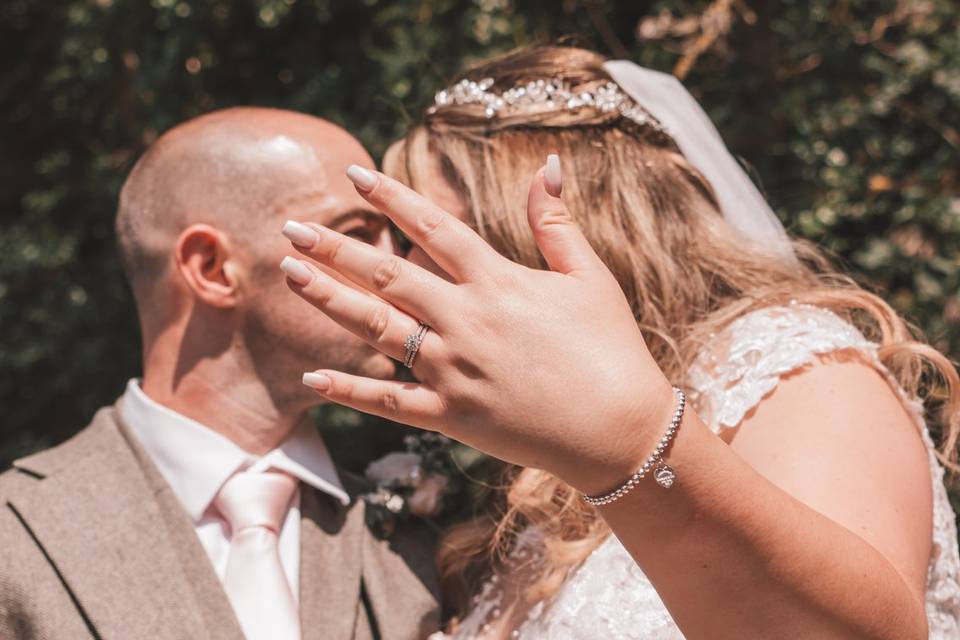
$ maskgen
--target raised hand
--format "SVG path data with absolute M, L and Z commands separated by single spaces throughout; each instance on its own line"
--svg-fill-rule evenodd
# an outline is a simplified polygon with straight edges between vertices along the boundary
M 435 430 L 506 461 L 548 470 L 586 493 L 603 492 L 628 478 L 652 450 L 673 409 L 674 397 L 670 385 L 648 352 L 620 286 L 579 231 L 562 202 L 559 163 L 553 158 L 533 179 L 528 198 L 528 221 L 550 271 L 531 269 L 502 258 L 467 225 L 390 177 L 354 166 L 347 172 L 360 194 L 392 220 L 450 276 L 448 281 L 410 262 L 316 224 L 288 223 L 284 231 L 301 253 L 341 276 L 335 279 L 309 262 L 288 257 L 283 264 L 291 289 L 334 320 L 387 355 L 402 361 L 406 353 L 405 339 L 416 332 L 421 321 L 429 326 L 412 368 L 419 383 L 376 380 L 324 369 L 304 375 L 304 382 L 331 401 L 417 427 Z

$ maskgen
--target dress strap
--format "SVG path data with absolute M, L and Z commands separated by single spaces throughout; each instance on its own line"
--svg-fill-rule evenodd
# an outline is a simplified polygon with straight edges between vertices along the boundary
M 776 387 L 781 377 L 801 367 L 814 363 L 819 356 L 840 350 L 854 349 L 864 354 L 871 363 L 882 368 L 877 356 L 877 345 L 869 341 L 853 326 L 829 310 L 805 304 L 792 304 L 788 306 L 773 306 L 750 312 L 731 323 L 698 358 L 690 371 L 688 380 L 693 391 L 692 399 L 701 417 L 713 431 L 737 426 L 748 412 Z
M 867 361 L 883 375 L 909 412 L 927 448 L 933 492 L 933 529 L 931 555 L 929 560 L 925 603 L 931 639 L 960 638 L 960 558 L 954 512 L 943 482 L 944 471 L 935 454 L 935 445 L 927 429 L 922 402 L 906 392 L 878 358 L 878 345 L 867 340 L 858 329 L 829 310 L 805 304 L 792 304 L 759 309 L 740 317 L 721 332 L 697 359 L 689 374 L 692 402 L 701 417 L 714 432 L 735 426 L 774 389 L 784 375 L 815 362 L 818 356 L 841 350 L 853 349 L 864 355 Z

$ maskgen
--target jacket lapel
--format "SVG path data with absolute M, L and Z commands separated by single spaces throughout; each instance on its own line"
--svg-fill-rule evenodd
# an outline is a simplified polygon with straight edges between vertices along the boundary
M 122 434 L 139 463 L 151 491 L 154 495 L 164 523 L 167 537 L 179 560 L 184 575 L 191 590 L 183 595 L 197 605 L 197 611 L 203 617 L 209 640 L 242 640 L 243 634 L 226 594 L 196 533 L 193 522 L 185 511 L 171 488 L 130 430 L 117 413 L 117 420 Z M 199 627 L 193 637 L 200 635 Z
M 348 640 L 352 638 L 357 619 L 361 587 L 363 538 L 365 531 L 363 501 L 355 500 L 348 508 L 335 503 L 334 499 L 304 485 L 301 498 L 300 613 L 303 640 Z
M 365 538 L 363 582 L 370 606 L 383 640 L 404 640 L 408 638 L 424 638 L 441 627 L 440 601 L 433 541 L 434 533 L 420 523 L 413 521 L 401 524 L 390 538 L 379 540 L 369 533 Z
M 204 616 L 198 607 L 208 605 L 194 597 L 193 576 L 186 573 L 178 542 L 193 556 L 192 561 L 212 575 L 212 567 L 197 560 L 198 543 L 184 513 L 173 510 L 174 521 L 160 507 L 164 486 L 152 486 L 118 425 L 115 408 L 102 409 L 81 436 L 53 450 L 15 462 L 13 466 L 40 478 L 31 491 L 23 491 L 8 501 L 54 567 L 100 638 L 240 638 L 236 623 L 227 618 L 223 632 L 207 633 Z M 178 540 L 170 536 L 171 530 L 185 534 Z
M 301 558 L 300 605 L 303 640 L 352 640 L 355 631 L 364 638 L 371 628 L 376 630 L 375 636 L 384 640 L 406 640 L 425 637 L 440 628 L 439 585 L 437 579 L 434 552 L 435 533 L 415 519 L 399 524 L 392 536 L 382 540 L 372 534 L 365 523 L 365 503 L 357 497 L 363 490 L 363 485 L 349 474 L 340 474 L 345 488 L 355 500 L 346 508 L 315 489 L 305 490 L 301 500 Z

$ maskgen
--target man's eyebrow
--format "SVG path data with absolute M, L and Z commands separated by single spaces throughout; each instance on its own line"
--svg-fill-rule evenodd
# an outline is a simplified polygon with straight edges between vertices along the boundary
M 284 214 L 289 210 L 305 204 L 312 205 L 310 209 L 319 206 L 323 209 L 328 208 L 322 205 L 322 196 L 326 194 L 322 188 L 298 193 L 287 197 L 275 203 L 272 208 L 272 214 Z M 327 223 L 327 226 L 339 224 L 345 220 L 356 217 L 362 217 L 368 222 L 380 221 L 384 218 L 378 211 L 361 207 L 355 207 L 339 214 Z
M 315 201 L 322 198 L 324 191 L 319 189 L 304 191 L 285 197 L 274 202 L 271 208 L 271 214 L 285 214 L 288 209 L 297 207 L 305 202 Z

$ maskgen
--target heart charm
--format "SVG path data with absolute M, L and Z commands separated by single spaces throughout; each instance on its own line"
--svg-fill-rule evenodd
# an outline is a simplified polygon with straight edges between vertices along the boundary
M 663 488 L 670 488 L 674 482 L 676 475 L 673 469 L 668 465 L 662 462 L 655 468 L 654 477 L 655 481 Z

